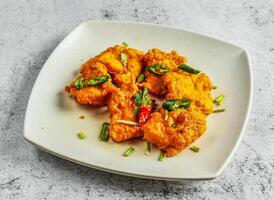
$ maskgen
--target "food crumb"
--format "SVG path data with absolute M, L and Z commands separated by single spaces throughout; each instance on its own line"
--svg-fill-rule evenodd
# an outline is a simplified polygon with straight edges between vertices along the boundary
M 86 116 L 82 115 L 78 117 L 81 119 L 85 119 L 85 117 Z

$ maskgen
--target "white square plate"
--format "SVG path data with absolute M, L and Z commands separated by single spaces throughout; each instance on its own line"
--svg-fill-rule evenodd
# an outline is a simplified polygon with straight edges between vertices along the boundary
M 244 128 L 247 122 L 251 104 L 252 88 L 251 68 L 246 51 L 239 47 L 216 39 L 190 32 L 157 25 L 123 22 L 102 22 L 88 21 L 81 24 L 64 39 L 53 52 L 44 65 L 35 83 L 29 100 L 25 118 L 24 136 L 28 141 L 42 149 L 65 159 L 94 168 L 119 174 L 154 179 L 178 180 L 185 179 L 208 179 L 216 177 L 222 171 L 238 145 L 243 134 Z M 174 49 L 188 58 L 189 64 L 198 67 L 209 76 L 218 89 L 214 92 L 213 96 L 223 92 L 226 96 L 226 100 L 222 107 L 226 108 L 227 112 L 210 115 L 207 120 L 208 130 L 195 144 L 202 150 L 198 153 L 193 153 L 187 149 L 178 155 L 171 158 L 165 158 L 163 162 L 156 161 L 160 151 L 154 149 L 150 156 L 144 156 L 145 145 L 143 141 L 131 141 L 117 144 L 111 141 L 107 143 L 98 141 L 98 137 L 102 123 L 109 120 L 106 108 L 90 109 L 86 106 L 81 106 L 71 99 L 63 92 L 65 87 L 75 76 L 75 72 L 79 71 L 81 64 L 89 58 L 99 53 L 108 47 L 121 43 L 126 40 L 131 47 L 143 50 L 156 47 L 168 51 Z M 134 146 L 136 150 L 131 156 L 126 158 L 120 155 L 130 146 Z M 86 131 L 87 139 L 79 140 L 76 135 L 81 130 Z M 85 115 L 85 119 L 79 119 L 79 115 Z

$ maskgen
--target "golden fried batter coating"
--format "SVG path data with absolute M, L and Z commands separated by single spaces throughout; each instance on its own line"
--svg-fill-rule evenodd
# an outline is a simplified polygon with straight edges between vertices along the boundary
M 70 85 L 66 87 L 66 91 L 71 95 L 81 104 L 87 104 L 97 106 L 101 106 L 106 105 L 110 96 L 112 91 L 115 90 L 115 86 L 111 83 L 111 80 L 108 80 L 108 81 L 100 85 L 96 86 L 85 86 L 85 87 L 81 89 L 77 89 L 74 84 L 74 82 L 70 84 Z M 82 66 L 85 68 L 84 72 L 83 69 L 79 77 L 83 77 L 85 80 L 89 80 L 99 76 L 106 75 L 108 74 L 107 71 L 106 67 L 102 64 L 97 62 L 98 63 L 92 63 L 92 65 L 89 61 Z
M 165 86 L 162 80 L 162 78 L 161 76 L 157 76 L 149 72 L 145 72 L 146 76 L 145 82 L 142 83 L 142 85 L 148 89 L 149 93 L 153 94 L 157 96 L 163 96 L 166 92 Z
M 187 59 L 184 57 L 179 55 L 177 51 L 174 50 L 169 53 L 167 53 L 159 49 L 155 48 L 153 49 L 151 49 L 145 54 L 144 59 L 145 64 L 148 66 L 156 64 L 159 64 L 167 66 L 171 69 L 177 68 L 178 66 L 187 62 Z
M 107 69 L 110 74 L 120 73 L 123 72 L 124 68 L 124 67 L 121 61 L 120 55 L 126 48 L 122 46 L 118 45 L 116 45 L 116 46 L 108 48 L 104 51 L 98 55 L 93 58 L 91 58 L 88 62 L 92 64 L 98 62 L 99 62 L 105 65 Z M 81 71 L 85 71 L 87 66 L 83 66 L 81 70 Z
M 153 112 L 149 120 L 142 128 L 144 132 L 144 139 L 155 145 L 160 149 L 167 147 L 170 142 L 169 143 L 169 138 L 166 131 L 166 127 L 167 125 L 162 116 L 161 113 L 157 112 Z
M 131 92 L 131 94 L 134 94 L 138 89 L 138 88 L 135 83 L 136 82 L 136 78 L 131 72 L 127 71 L 123 72 L 125 73 L 121 73 L 113 75 L 113 79 L 115 84 L 120 88 L 129 92 Z
M 144 132 L 144 139 L 155 145 L 160 149 L 164 151 L 168 157 L 176 155 L 180 152 L 190 144 L 200 137 L 206 130 L 206 121 L 205 116 L 195 105 L 191 105 L 188 109 L 184 110 L 178 110 L 169 112 L 169 117 L 167 121 L 164 120 L 164 111 L 162 108 L 160 112 L 155 112 L 147 123 L 142 127 Z
M 109 134 L 112 139 L 117 142 L 119 142 L 133 138 L 143 136 L 143 133 L 140 126 L 133 126 L 116 122 L 117 120 L 121 120 L 136 121 L 135 114 L 135 105 L 131 92 L 129 92 L 119 89 L 117 89 L 117 90 L 113 92 L 108 104 L 108 108 L 110 115 L 111 121 L 109 129 Z
M 81 86 L 75 85 L 75 81 L 66 87 L 66 91 L 72 95 L 79 103 L 97 106 L 107 105 L 110 116 L 109 136 L 116 142 L 120 142 L 134 138 L 141 137 L 153 144 L 165 152 L 166 156 L 170 157 L 177 154 L 200 137 L 206 130 L 206 115 L 212 112 L 213 108 L 213 102 L 211 97 L 212 83 L 206 74 L 194 74 L 188 73 L 177 68 L 179 65 L 187 63 L 186 58 L 180 55 L 175 50 L 168 53 L 155 48 L 150 50 L 145 54 L 139 50 L 118 45 L 107 49 L 98 55 L 92 58 L 82 65 L 78 81 L 81 76 L 84 81 Z M 167 66 L 170 70 L 166 74 L 158 76 L 150 72 L 145 71 L 146 78 L 144 82 L 138 82 L 139 87 L 146 87 L 150 93 L 159 96 L 163 96 L 166 100 L 186 98 L 192 103 L 187 109 L 176 110 L 168 112 L 168 118 L 165 117 L 167 111 L 161 107 L 158 112 L 152 113 L 150 119 L 139 126 L 135 126 L 117 122 L 117 120 L 124 120 L 134 122 L 138 121 L 135 112 L 137 107 L 133 96 L 138 90 L 136 79 L 144 68 L 155 64 Z M 103 75 L 110 76 L 109 80 L 97 86 L 89 86 L 87 81 Z M 149 107 L 148 112 L 152 109 L 150 105 L 140 103 L 138 108 L 144 109 L 144 106 Z M 150 117 L 150 112 L 147 119 Z
M 177 51 L 172 51 L 168 53 L 165 52 L 155 48 L 156 49 L 150 49 L 144 56 L 144 61 L 147 67 L 155 64 L 164 65 L 172 69 L 176 68 L 180 65 L 186 63 L 186 58 L 178 54 Z M 162 76 L 158 76 L 153 74 L 149 72 L 146 72 L 146 80 L 144 83 L 144 85 L 148 90 L 151 93 L 158 96 L 164 95 L 166 93 L 165 86 L 162 80 Z
M 138 77 L 144 66 L 143 62 L 143 58 L 144 54 L 143 52 L 136 49 L 131 48 L 127 48 L 124 53 L 127 55 L 127 59 L 128 63 L 127 66 L 127 70 L 131 72 L 135 77 Z
M 136 49 L 131 48 L 127 48 L 123 46 L 117 45 L 114 46 L 107 49 L 98 55 L 93 58 L 89 60 L 89 63 L 94 63 L 99 62 L 103 64 L 107 67 L 107 71 L 112 75 L 114 84 L 118 87 L 127 90 L 132 90 L 132 92 L 136 91 L 137 87 L 135 84 L 136 80 L 136 79 L 142 70 L 144 65 L 143 64 L 143 52 L 140 51 Z M 127 64 L 125 67 L 121 59 L 121 55 L 122 53 L 126 55 Z M 88 66 L 86 66 L 86 65 L 82 67 L 82 71 L 83 71 L 87 70 Z
M 167 92 L 166 99 L 172 99 L 185 98 L 189 100 L 195 104 L 196 106 L 200 108 L 202 112 L 206 114 L 210 114 L 213 110 L 213 101 L 210 93 L 212 89 L 212 84 L 207 75 L 205 74 L 193 74 L 185 72 L 179 69 L 177 69 L 173 71 L 168 73 L 162 77 L 164 83 L 166 87 Z

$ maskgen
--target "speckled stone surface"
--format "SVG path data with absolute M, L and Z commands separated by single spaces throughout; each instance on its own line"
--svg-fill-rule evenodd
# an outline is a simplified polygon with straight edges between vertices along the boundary
M 217 199 L 274 199 L 274 50 L 274 0 L 227 1 L 219 0 L 196 1 L 166 0 L 161 1 L 135 0 L 127 1 L 117 0 L 101 1 L 87 0 L 83 1 L 59 0 L 38 1 L 24 0 L 20 1 L 10 0 L 0 0 L 0 131 L 0 199 L 64 199 L 68 200 L 83 199 Z M 128 20 L 164 24 L 198 32 L 229 41 L 244 47 L 250 52 L 253 65 L 254 81 L 254 98 L 252 112 L 243 140 L 228 166 L 220 176 L 214 180 L 208 181 L 194 181 L 172 182 L 139 179 L 115 175 L 87 168 L 58 158 L 36 149 L 23 139 L 23 122 L 27 101 L 33 84 L 43 64 L 49 55 L 62 39 L 66 35 L 81 22 L 89 19 L 112 20 Z

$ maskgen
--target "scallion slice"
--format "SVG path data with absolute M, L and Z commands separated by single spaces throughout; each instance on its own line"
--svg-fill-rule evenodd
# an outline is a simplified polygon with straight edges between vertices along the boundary
M 133 147 L 129 147 L 123 154 L 124 157 L 127 157 L 133 153 L 135 149 Z
M 193 146 L 189 148 L 190 150 L 196 153 L 198 153 L 200 150 L 200 148 L 196 146 Z
M 164 151 L 161 151 L 160 155 L 159 156 L 158 161 L 163 161 L 163 160 L 165 156 Z
M 82 140 L 86 138 L 87 137 L 85 133 L 82 131 L 77 134 L 78 138 Z

